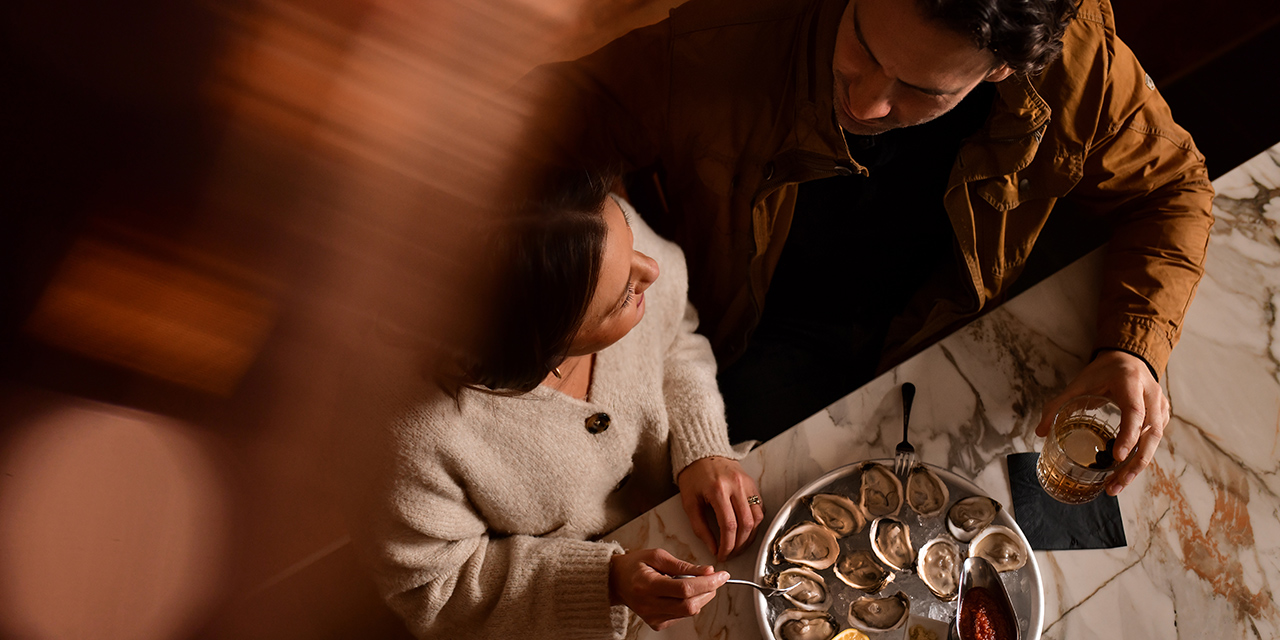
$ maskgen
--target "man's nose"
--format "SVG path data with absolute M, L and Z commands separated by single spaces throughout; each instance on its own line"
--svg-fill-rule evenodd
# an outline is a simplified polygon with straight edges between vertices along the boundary
M 874 120 L 888 115 L 891 110 L 889 96 L 893 81 L 882 73 L 872 71 L 861 76 L 858 82 L 850 85 L 847 102 L 850 113 L 853 117 L 862 120 Z

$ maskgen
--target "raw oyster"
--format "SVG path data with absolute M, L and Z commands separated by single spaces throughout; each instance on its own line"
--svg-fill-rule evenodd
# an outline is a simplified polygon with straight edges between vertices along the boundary
M 934 472 L 923 465 L 918 464 L 910 470 L 906 484 L 906 502 L 914 510 L 922 516 L 930 517 L 939 515 L 948 503 L 949 493 L 947 486 Z
M 871 547 L 877 558 L 894 570 L 909 570 L 912 566 L 915 559 L 915 552 L 911 543 L 909 526 L 902 522 L 892 518 L 882 517 L 872 522 L 870 530 Z
M 893 595 L 885 598 L 875 598 L 871 596 L 864 596 L 851 603 L 848 616 L 849 623 L 853 626 L 866 631 L 886 631 L 898 628 L 905 622 L 909 615 L 910 601 L 904 593 L 898 592 Z
M 842 581 L 854 588 L 870 593 L 874 593 L 881 590 L 894 579 L 894 574 L 876 562 L 875 557 L 871 551 L 864 550 L 842 553 L 835 566 L 835 574 Z
M 818 574 L 810 569 L 802 567 L 784 569 L 777 574 L 772 574 L 770 582 L 778 588 L 787 588 L 799 582 L 799 585 L 782 595 L 799 608 L 808 611 L 824 611 L 830 608 L 831 599 L 824 579 Z
M 895 516 L 903 504 L 903 485 L 894 472 L 883 464 L 868 462 L 863 465 L 861 471 L 860 504 L 867 517 Z
M 817 522 L 832 530 L 837 536 L 842 537 L 861 531 L 865 524 L 866 519 L 861 508 L 851 500 L 843 496 L 832 494 L 816 494 L 807 498 L 812 515 Z
M 932 540 L 921 547 L 917 560 L 916 571 L 921 580 L 940 600 L 949 601 L 955 598 L 958 592 L 962 559 L 958 545 L 943 536 Z
M 774 634 L 777 640 L 831 640 L 838 629 L 836 621 L 830 614 L 820 611 L 808 611 L 789 609 L 780 613 L 775 621 Z
M 999 525 L 992 525 L 987 527 L 970 543 L 969 552 L 970 557 L 981 557 L 988 561 L 999 572 L 1017 570 L 1025 565 L 1028 554 L 1027 550 L 1020 537 L 1010 529 Z
M 838 541 L 834 533 L 825 527 L 812 522 L 803 522 L 794 526 L 774 542 L 773 563 L 778 564 L 784 561 L 806 566 L 816 570 L 825 570 L 834 564 L 839 553 Z
M 960 500 L 953 504 L 947 515 L 947 524 L 949 532 L 958 540 L 962 542 L 969 542 L 984 528 L 992 522 L 1001 508 L 1001 504 L 986 496 L 971 496 Z

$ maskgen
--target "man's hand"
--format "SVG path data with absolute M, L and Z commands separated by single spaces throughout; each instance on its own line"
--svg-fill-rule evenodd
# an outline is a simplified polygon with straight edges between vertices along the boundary
M 727 572 L 715 572 L 713 567 L 682 562 L 663 549 L 645 549 L 612 556 L 610 561 L 609 592 L 611 604 L 625 604 L 655 630 L 662 630 L 679 619 L 697 614 L 715 595 L 716 591 L 730 577 Z M 682 579 L 671 578 L 675 575 L 694 575 L 699 577 Z
M 1113 451 L 1115 459 L 1123 462 L 1107 482 L 1106 492 L 1111 495 L 1117 495 L 1145 469 L 1154 457 L 1170 416 L 1170 404 L 1144 361 L 1126 352 L 1108 350 L 1100 353 L 1095 360 L 1084 368 L 1063 392 L 1046 403 L 1036 433 L 1039 437 L 1047 437 L 1055 414 L 1067 400 L 1082 395 L 1100 395 L 1109 398 L 1122 410 L 1121 422 Z
M 697 460 L 681 471 L 677 479 L 684 509 L 696 534 L 719 561 L 723 561 L 746 548 L 750 543 L 755 530 L 763 520 L 763 505 L 759 503 L 759 492 L 755 481 L 744 472 L 737 461 L 722 457 L 710 457 Z M 720 536 L 718 545 L 712 532 L 703 505 L 709 506 L 714 513 Z M 751 497 L 756 497 L 754 505 L 749 502 Z

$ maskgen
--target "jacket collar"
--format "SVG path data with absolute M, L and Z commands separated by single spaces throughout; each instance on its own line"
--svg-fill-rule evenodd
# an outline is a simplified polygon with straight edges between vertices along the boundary
M 1021 138 L 1034 133 L 1049 121 L 1052 110 L 1036 91 L 1028 78 L 1019 74 L 1015 74 L 997 84 L 997 98 L 993 103 L 992 111 L 984 128 L 988 136 L 993 139 Z
M 797 99 L 796 122 L 794 127 L 796 148 L 801 151 L 852 162 L 842 133 L 835 116 L 834 103 L 834 74 L 833 63 L 838 25 L 849 0 L 818 0 L 815 13 L 808 27 L 806 55 L 797 57 L 795 70 Z

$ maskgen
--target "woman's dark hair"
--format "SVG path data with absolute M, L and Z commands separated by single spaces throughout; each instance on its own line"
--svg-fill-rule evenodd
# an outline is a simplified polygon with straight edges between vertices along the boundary
M 1061 54 L 1063 35 L 1076 14 L 1078 0 L 916 0 L 927 18 L 937 21 L 962 34 L 968 34 L 979 48 L 986 48 L 1016 73 L 1027 75 L 1036 75 Z
M 608 226 L 602 213 L 615 179 L 614 174 L 579 170 L 543 171 L 520 188 L 516 204 L 499 215 L 498 226 L 491 237 L 485 259 L 494 286 L 489 318 L 479 349 L 459 363 L 463 386 L 514 395 L 531 391 L 565 358 L 570 345 L 584 319 L 599 278 Z

